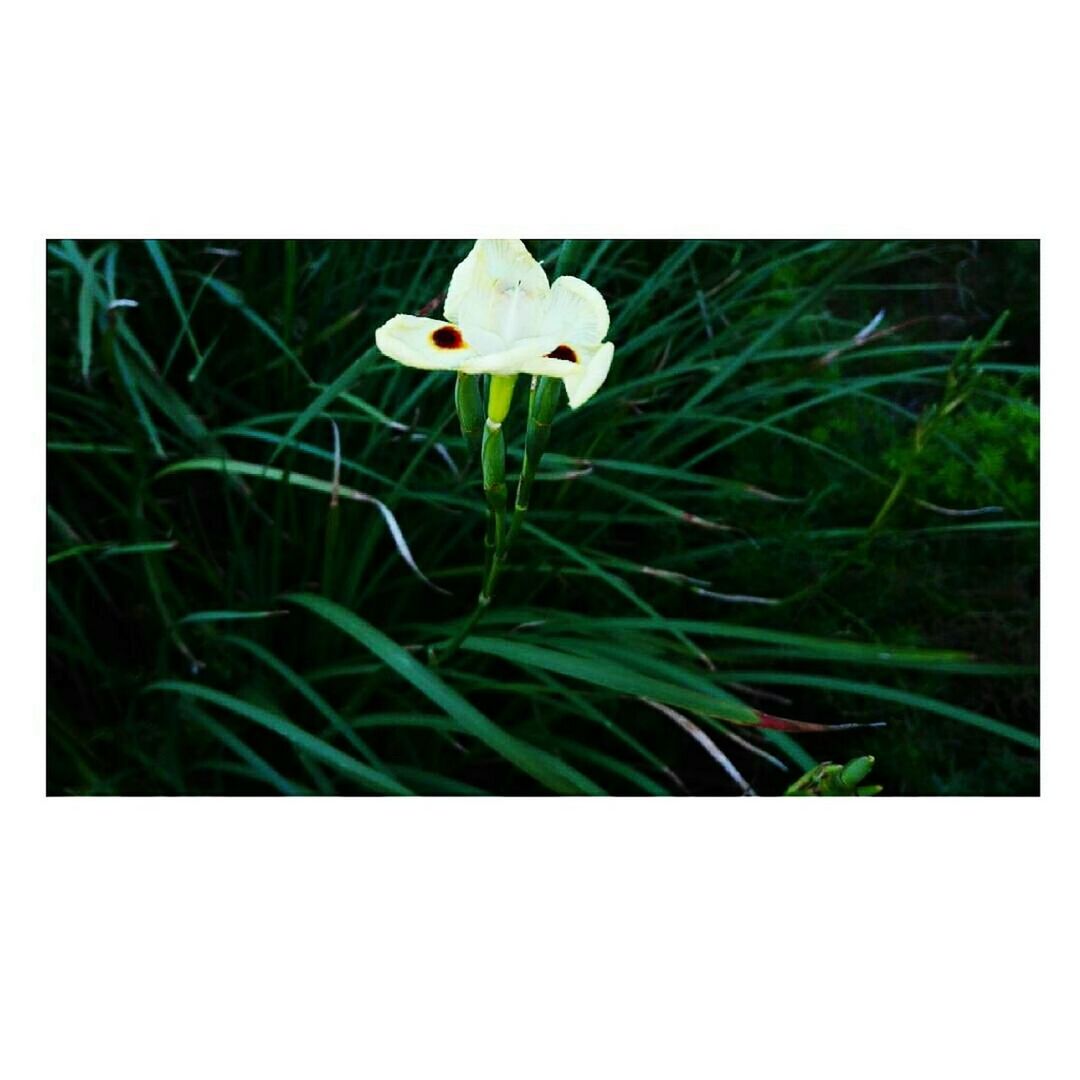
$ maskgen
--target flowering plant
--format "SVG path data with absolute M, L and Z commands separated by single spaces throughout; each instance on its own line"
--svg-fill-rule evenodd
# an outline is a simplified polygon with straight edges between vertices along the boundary
M 586 403 L 607 380 L 615 345 L 604 340 L 611 323 L 606 302 L 597 289 L 577 277 L 562 275 L 549 285 L 547 274 L 520 240 L 478 240 L 466 258 L 454 269 L 444 303 L 444 320 L 406 314 L 396 315 L 376 330 L 376 346 L 386 355 L 404 365 L 421 369 L 457 371 L 455 402 L 463 434 L 470 445 L 480 449 L 488 516 L 483 582 L 476 610 L 443 650 L 429 653 L 433 663 L 454 653 L 491 601 L 495 583 L 528 506 L 531 489 L 558 405 L 560 383 L 573 410 Z M 503 424 L 510 410 L 516 378 L 521 374 L 532 375 L 525 452 L 512 516 L 508 523 Z M 486 414 L 479 380 L 488 377 Z M 573 243 L 566 241 L 560 266 Z

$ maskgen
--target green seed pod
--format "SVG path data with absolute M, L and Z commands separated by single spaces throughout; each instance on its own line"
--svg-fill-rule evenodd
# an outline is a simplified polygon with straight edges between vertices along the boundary
M 531 424 L 526 434 L 525 447 L 525 452 L 517 497 L 517 504 L 526 508 L 529 504 L 532 487 L 538 465 L 546 449 L 548 438 L 548 427 L 538 427 Z
M 548 377 L 539 379 L 533 412 L 531 420 L 542 426 L 550 426 L 561 400 L 562 385 L 560 380 Z
M 840 782 L 842 786 L 850 790 L 856 788 L 869 774 L 874 764 L 874 758 L 870 756 L 864 756 L 852 760 L 844 767 L 840 776 Z
M 519 489 L 518 504 L 528 506 L 533 480 L 549 441 L 551 424 L 560 402 L 561 385 L 558 379 L 542 378 L 539 382 L 527 430 L 521 484 Z
M 501 427 L 488 422 L 484 428 L 481 454 L 484 490 L 490 506 L 494 509 L 504 510 L 506 505 L 505 460 L 505 442 Z
M 522 526 L 524 515 L 529 505 L 535 476 L 549 440 L 551 423 L 561 400 L 562 383 L 558 379 L 544 377 L 534 380 L 530 395 L 530 408 L 522 466 L 515 498 L 514 512 L 509 531 L 507 548 Z
M 479 450 L 485 417 L 480 387 L 480 376 L 458 372 L 455 387 L 455 403 L 462 433 L 471 450 Z

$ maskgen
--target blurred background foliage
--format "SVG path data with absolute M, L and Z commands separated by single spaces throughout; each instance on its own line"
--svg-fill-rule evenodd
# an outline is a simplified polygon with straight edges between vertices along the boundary
M 489 793 L 780 794 L 816 763 L 870 756 L 884 795 L 1032 794 L 1038 792 L 1038 242 L 1016 241 L 580 241 L 573 268 L 608 298 L 616 356 L 609 382 L 586 408 L 560 411 L 529 515 L 489 614 L 449 665 L 426 668 L 425 646 L 447 639 L 472 608 L 479 582 L 485 502 L 453 415 L 453 376 L 403 369 L 372 351 L 373 329 L 395 312 L 433 311 L 469 241 L 77 241 L 48 244 L 48 789 L 51 794 Z M 510 472 L 519 465 L 527 386 L 521 385 L 507 425 Z M 550 269 L 563 241 L 526 241 Z M 443 594 L 411 571 L 389 525 L 397 525 L 418 567 Z M 747 725 L 744 704 L 774 726 Z M 793 731 L 800 724 L 838 726 L 834 731 Z

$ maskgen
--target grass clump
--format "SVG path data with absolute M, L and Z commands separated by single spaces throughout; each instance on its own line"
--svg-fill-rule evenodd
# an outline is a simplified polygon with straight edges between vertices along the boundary
M 780 794 L 820 763 L 873 759 L 873 781 L 888 794 L 1013 794 L 1037 792 L 1038 246 L 1016 242 L 580 241 L 576 270 L 608 298 L 616 352 L 611 377 L 586 408 L 557 413 L 526 517 L 500 576 L 497 597 L 448 663 L 427 666 L 427 648 L 452 638 L 472 609 L 484 560 L 485 497 L 456 418 L 453 375 L 405 371 L 372 348 L 373 329 L 395 313 L 433 307 L 468 242 L 50 242 L 48 269 L 48 789 L 52 794 L 475 793 Z M 507 483 L 522 469 L 523 393 L 506 420 Z M 528 242 L 550 267 L 563 242 Z

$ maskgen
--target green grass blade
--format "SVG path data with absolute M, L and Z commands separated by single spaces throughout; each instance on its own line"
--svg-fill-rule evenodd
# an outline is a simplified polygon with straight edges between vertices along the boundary
M 700 689 L 663 681 L 636 671 L 611 659 L 579 655 L 508 639 L 474 637 L 467 638 L 462 649 L 502 658 L 528 670 L 534 667 L 587 682 L 606 691 L 653 699 L 702 714 L 741 724 L 756 724 L 758 715 L 753 710 L 731 699 L 725 691 L 717 690 L 711 694 Z
M 97 552 L 102 557 L 170 551 L 177 547 L 177 541 L 164 541 L 127 544 L 108 541 L 79 544 L 49 556 L 46 562 L 50 565 L 78 555 Z
M 572 739 L 561 738 L 555 741 L 568 755 L 598 766 L 627 781 L 648 795 L 655 796 L 664 796 L 672 794 L 666 788 L 634 767 L 603 752 Z
M 374 346 L 351 363 L 333 383 L 322 388 L 317 396 L 298 416 L 285 435 L 280 445 L 275 449 L 270 458 L 271 462 L 315 419 L 331 406 L 336 399 L 353 387 L 378 353 Z
M 768 671 L 724 673 L 724 677 L 742 683 L 788 685 L 826 689 L 908 706 L 937 714 L 981 729 L 1033 749 L 1039 749 L 1039 736 L 972 711 L 925 695 L 864 682 L 809 674 Z
M 252 772 L 280 794 L 287 795 L 298 795 L 304 793 L 303 789 L 293 783 L 283 776 L 237 736 L 200 709 L 190 708 L 187 714 L 246 763 Z
M 426 584 L 440 592 L 446 592 L 431 582 L 418 567 L 396 518 L 385 503 L 365 493 L 352 488 L 293 472 L 286 472 L 280 468 L 230 460 L 225 458 L 200 458 L 177 463 L 159 471 L 158 477 L 194 470 L 214 471 L 231 476 L 252 476 L 344 498 L 373 504 L 379 512 L 385 523 L 399 554 L 413 572 Z
M 205 358 L 199 348 L 190 325 L 190 313 L 184 304 L 178 287 L 160 243 L 156 240 L 144 240 L 145 245 L 150 256 L 163 281 L 170 299 L 180 318 L 181 324 L 181 332 L 187 339 L 195 356 L 197 370 L 205 363 Z
M 284 616 L 288 614 L 287 609 L 273 610 L 236 611 L 232 610 L 211 610 L 191 612 L 177 620 L 178 624 L 190 624 L 228 622 L 255 620 Z
M 246 638 L 229 635 L 223 639 L 229 644 L 247 652 L 276 673 L 303 697 L 319 714 L 337 732 L 374 767 L 382 769 L 383 765 L 367 744 L 353 732 L 359 724 L 347 722 L 310 684 L 307 680 L 268 649 L 257 643 Z
M 130 397 L 140 422 L 147 434 L 155 455 L 159 458 L 166 458 L 166 454 L 155 425 L 146 406 L 137 381 L 123 354 L 118 342 L 114 342 L 114 357 L 122 382 Z
M 175 680 L 161 680 L 146 687 L 147 691 L 174 693 L 208 702 L 262 726 L 287 740 L 299 752 L 305 753 L 356 781 L 374 793 L 405 795 L 414 793 L 392 777 L 368 766 L 299 727 L 276 713 L 230 694 L 197 684 Z
M 298 355 L 283 339 L 265 319 L 251 308 L 240 292 L 231 286 L 208 275 L 199 275 L 200 281 L 229 306 L 237 310 L 287 357 L 302 375 L 306 381 L 311 382 L 311 376 Z
M 78 338 L 81 361 L 81 370 L 83 381 L 88 383 L 93 353 L 93 327 L 95 307 L 96 273 L 94 266 L 94 257 L 84 264 L 81 284 L 78 297 Z
M 385 635 L 354 613 L 323 597 L 311 594 L 293 593 L 283 599 L 305 608 L 333 625 L 368 650 L 461 725 L 462 729 L 478 739 L 495 752 L 552 791 L 561 794 L 603 794 L 602 789 L 592 781 L 554 756 L 511 735 L 496 725 L 445 683 L 441 678 Z

